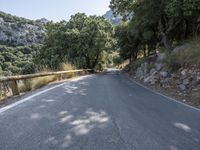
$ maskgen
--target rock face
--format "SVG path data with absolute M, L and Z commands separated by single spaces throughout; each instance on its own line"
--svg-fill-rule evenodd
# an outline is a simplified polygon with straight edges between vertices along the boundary
M 0 44 L 13 45 L 11 46 L 24 45 L 30 45 L 40 43 L 43 41 L 45 33 L 45 30 L 43 26 L 42 22 L 38 21 L 34 21 L 23 18 L 21 18 L 7 14 L 3 12 L 0 12 Z M 42 20 L 45 21 L 47 20 Z
M 164 66 L 164 60 L 165 56 L 163 54 L 159 54 L 156 58 L 155 56 L 154 62 L 152 62 L 149 64 L 146 62 L 144 62 L 137 67 L 135 71 L 135 77 L 141 80 L 145 83 L 152 85 L 157 85 L 165 89 L 174 89 L 176 93 L 177 92 L 184 93 L 182 94 L 189 93 L 198 86 L 200 85 L 200 69 L 198 66 L 194 67 L 184 67 L 180 68 L 176 73 L 172 72 L 165 67 Z
M 105 15 L 103 15 L 104 18 L 109 21 L 113 24 L 115 25 L 119 25 L 122 20 L 122 17 L 120 16 L 115 17 L 112 11 L 113 10 L 108 10 L 110 11 L 107 11 Z

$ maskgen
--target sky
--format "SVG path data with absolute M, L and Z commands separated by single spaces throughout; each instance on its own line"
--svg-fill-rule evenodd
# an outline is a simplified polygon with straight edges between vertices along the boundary
M 88 15 L 102 15 L 106 13 L 109 9 L 109 6 L 110 0 L 0 0 L 0 11 L 6 12 L 16 16 L 23 17 L 34 20 L 44 18 L 55 21 L 68 20 L 70 19 L 70 16 L 78 12 L 86 13 Z

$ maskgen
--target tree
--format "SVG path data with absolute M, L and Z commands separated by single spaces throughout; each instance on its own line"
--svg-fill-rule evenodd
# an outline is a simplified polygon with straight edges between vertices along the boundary
M 131 30 L 138 30 L 134 28 L 138 28 L 140 32 L 140 41 L 139 45 L 143 45 L 143 47 L 148 47 L 148 52 L 156 46 L 158 41 L 164 45 L 167 50 L 172 50 L 174 41 L 180 41 L 186 39 L 191 36 L 198 34 L 198 24 L 199 24 L 198 20 L 200 16 L 200 0 L 168 0 L 170 1 L 162 0 L 133 0 L 135 1 L 130 0 L 126 0 L 122 1 L 118 0 L 112 0 L 110 6 L 116 15 L 117 14 L 122 15 L 124 18 L 129 20 L 130 25 L 133 25 Z
M 65 62 L 69 62 L 73 64 L 79 68 L 95 68 L 95 67 L 100 59 L 100 54 L 104 51 L 109 51 L 112 45 L 112 41 L 113 29 L 112 25 L 101 17 L 93 16 L 88 17 L 82 13 L 78 13 L 71 17 L 69 22 L 53 24 L 53 23 L 49 24 L 47 29 L 48 29 L 47 35 L 44 46 L 40 51 L 40 55 L 39 59 L 42 64 L 48 66 L 53 69 L 58 69 L 61 63 Z

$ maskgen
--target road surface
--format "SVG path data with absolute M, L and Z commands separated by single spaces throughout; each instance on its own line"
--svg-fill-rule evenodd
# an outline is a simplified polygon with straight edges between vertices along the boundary
M 109 73 L 85 76 L 75 80 L 66 82 L 57 86 L 34 94 L 24 99 L 20 102 L 0 109 L 0 150 L 200 150 L 200 111 L 176 102 L 154 93 L 140 86 L 128 79 L 126 74 L 118 72 L 111 72 Z

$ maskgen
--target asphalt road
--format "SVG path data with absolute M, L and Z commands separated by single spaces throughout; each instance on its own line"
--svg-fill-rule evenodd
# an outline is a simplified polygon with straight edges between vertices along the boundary
M 0 109 L 0 150 L 200 150 L 200 111 L 176 102 L 154 93 L 140 86 L 128 79 L 127 75 L 119 72 L 111 72 L 106 74 L 91 75 L 59 85 L 55 87 L 41 91 L 28 97 L 17 103 Z

